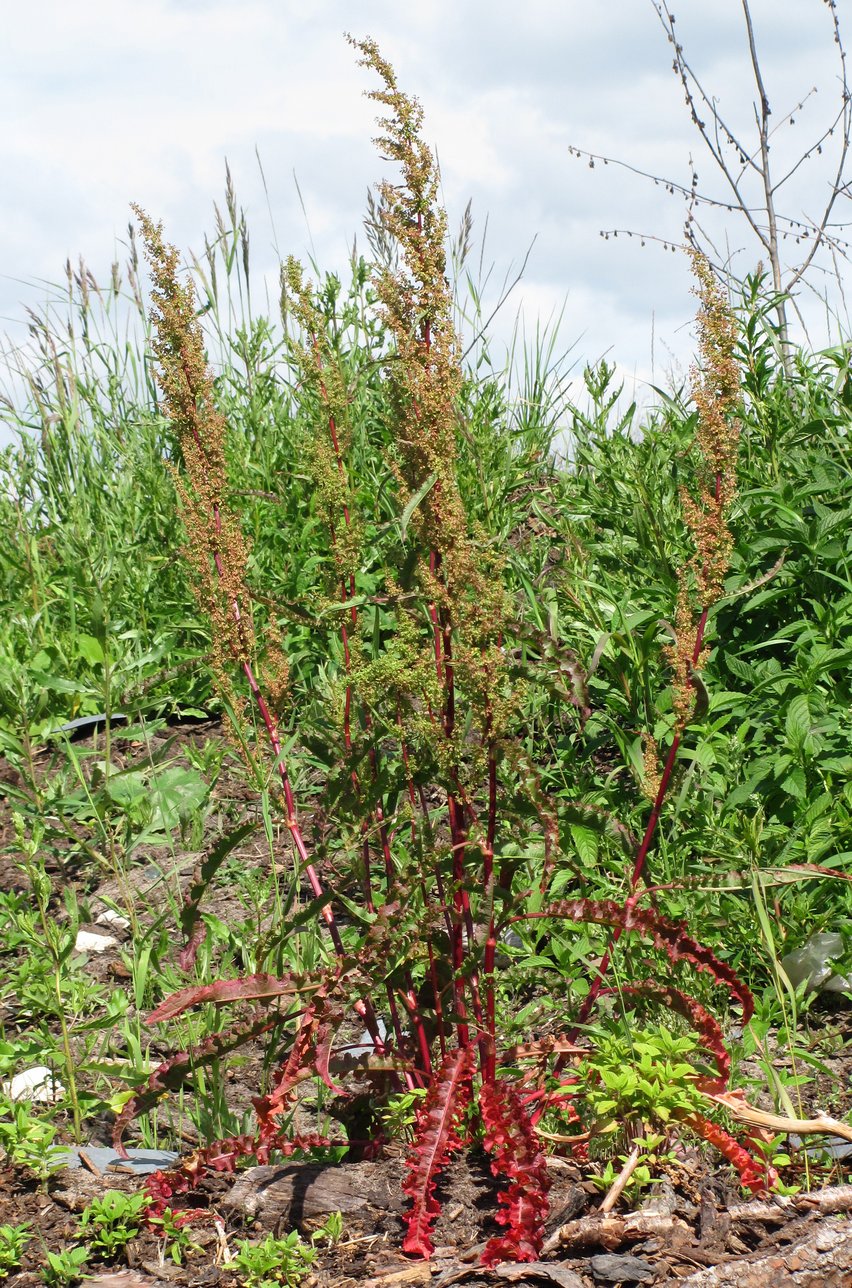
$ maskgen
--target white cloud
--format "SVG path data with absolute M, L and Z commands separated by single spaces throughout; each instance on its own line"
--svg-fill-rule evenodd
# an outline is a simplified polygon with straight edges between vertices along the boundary
M 538 235 L 522 292 L 528 311 L 564 307 L 563 334 L 583 361 L 610 351 L 628 372 L 650 373 L 651 318 L 657 355 L 669 349 L 685 364 L 693 304 L 684 263 L 654 247 L 600 239 L 600 228 L 619 228 L 678 238 L 684 217 L 681 201 L 613 166 L 590 168 L 567 155 L 572 143 L 687 181 L 690 150 L 705 181 L 713 177 L 686 116 L 664 37 L 649 0 L 523 0 L 437 0 L 410 6 L 395 0 L 313 0 L 134 0 L 133 5 L 107 0 L 44 0 L 8 8 L 0 112 L 10 125 L 0 140 L 0 313 L 12 335 L 20 334 L 24 305 L 35 300 L 21 279 L 61 279 L 64 260 L 81 252 L 103 278 L 127 226 L 131 199 L 165 220 L 170 239 L 198 252 L 222 188 L 225 155 L 230 159 L 239 202 L 248 209 L 255 264 L 275 275 L 273 244 L 302 255 L 313 244 L 322 264 L 339 268 L 360 225 L 366 188 L 388 170 L 374 154 L 374 106 L 363 95 L 373 82 L 341 35 L 346 28 L 374 36 L 396 67 L 401 84 L 424 102 L 427 136 L 438 149 L 452 224 L 472 195 L 477 231 L 489 226 L 485 263 L 496 260 L 496 281 Z M 815 83 L 821 87 L 794 128 L 778 132 L 779 159 L 831 116 L 837 70 L 827 13 L 821 0 L 752 0 L 769 89 L 780 118 Z M 738 0 L 681 0 L 676 6 L 679 31 L 697 70 L 740 130 L 748 131 L 754 95 Z M 791 209 L 815 208 L 824 180 L 810 176 L 790 192 Z M 264 162 L 275 226 L 273 234 L 254 149 Z M 295 170 L 306 206 L 308 229 L 293 180 Z M 838 0 L 844 18 L 852 0 Z M 734 227 L 732 245 L 744 244 Z

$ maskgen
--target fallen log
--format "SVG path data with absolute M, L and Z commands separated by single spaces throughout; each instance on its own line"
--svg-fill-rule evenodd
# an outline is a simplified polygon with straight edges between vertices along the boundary
M 542 1251 L 547 1254 L 559 1248 L 584 1249 L 600 1246 L 612 1252 L 626 1243 L 640 1239 L 654 1237 L 666 1239 L 670 1243 L 682 1240 L 689 1229 L 686 1223 L 666 1213 L 641 1211 L 620 1215 L 609 1214 L 600 1207 L 585 1217 L 563 1223 L 545 1241 Z M 727 1226 L 754 1223 L 784 1223 L 792 1218 L 838 1214 L 852 1211 L 852 1184 L 824 1189 L 813 1193 L 783 1196 L 736 1205 L 721 1212 Z
M 680 1288 L 848 1288 L 852 1280 L 852 1221 L 846 1220 L 839 1225 L 824 1223 L 809 1237 L 787 1248 L 726 1262 L 697 1272 L 680 1281 Z
M 283 1228 L 296 1228 L 306 1221 L 322 1219 L 335 1212 L 341 1212 L 345 1218 L 361 1216 L 375 1220 L 382 1214 L 402 1212 L 406 1201 L 401 1189 L 403 1174 L 403 1160 L 385 1160 L 379 1168 L 372 1162 L 344 1164 L 316 1164 L 303 1162 L 250 1168 L 240 1175 L 221 1204 L 224 1210 L 250 1217 L 264 1228 L 273 1229 L 281 1222 Z
M 779 1196 L 766 1200 L 759 1200 L 732 1206 L 727 1209 L 727 1214 L 732 1223 L 745 1223 L 753 1221 L 770 1223 L 787 1221 L 791 1216 L 839 1214 L 852 1211 L 852 1184 L 825 1188 L 809 1193 L 801 1193 L 790 1196 Z

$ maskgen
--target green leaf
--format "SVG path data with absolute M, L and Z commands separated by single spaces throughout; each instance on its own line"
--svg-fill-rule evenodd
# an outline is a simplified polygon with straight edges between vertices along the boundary
M 801 750 L 809 743 L 814 721 L 807 695 L 798 693 L 791 701 L 788 707 L 785 725 L 786 736 L 789 744 L 797 750 Z
M 415 511 L 435 485 L 438 479 L 438 472 L 432 472 L 421 486 L 409 499 L 400 517 L 400 526 L 403 539 L 405 539 L 409 523 Z
M 781 790 L 785 792 L 789 795 L 797 799 L 804 799 L 807 793 L 807 785 L 805 772 L 803 768 L 797 765 L 791 771 L 781 784 Z
M 150 786 L 150 797 L 153 809 L 151 826 L 168 832 L 177 827 L 183 818 L 189 817 L 203 805 L 209 793 L 209 786 L 201 775 L 196 770 L 177 766 L 171 766 L 152 778 Z
M 105 659 L 102 645 L 98 639 L 82 632 L 76 639 L 77 654 L 91 665 L 102 665 Z
M 597 863 L 599 842 L 597 834 L 590 829 L 578 824 L 570 824 L 570 831 L 581 861 L 585 867 L 593 867 Z

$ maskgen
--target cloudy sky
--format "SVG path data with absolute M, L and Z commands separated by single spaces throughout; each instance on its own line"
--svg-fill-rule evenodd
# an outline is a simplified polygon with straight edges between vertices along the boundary
M 122 257 L 131 200 L 165 221 L 169 237 L 185 251 L 201 251 L 204 232 L 213 232 L 212 202 L 221 201 L 226 156 L 250 226 L 255 270 L 276 279 L 277 252 L 314 253 L 325 267 L 340 267 L 361 224 L 368 186 L 388 171 L 371 146 L 374 110 L 363 94 L 372 83 L 343 39 L 343 30 L 375 37 L 406 87 L 424 102 L 427 136 L 439 153 L 450 222 L 455 225 L 471 197 L 477 237 L 488 227 L 483 263 L 493 266 L 490 299 L 536 238 L 523 280 L 504 311 L 500 334 L 507 335 L 520 304 L 529 328 L 563 310 L 561 340 L 580 364 L 607 356 L 618 361 L 629 383 L 664 379 L 667 368 L 688 363 L 692 306 L 684 260 L 652 242 L 600 238 L 601 229 L 620 229 L 680 240 L 684 203 L 626 170 L 571 158 L 572 144 L 688 184 L 690 154 L 708 191 L 723 192 L 687 118 L 664 32 L 649 0 L 299 0 L 32 0 L 6 7 L 0 91 L 5 128 L 0 138 L 0 328 L 14 340 L 24 335 L 24 308 L 44 297 L 43 281 L 60 281 L 66 257 L 83 255 L 97 278 L 108 279 L 111 260 Z M 838 106 L 838 66 L 827 0 L 752 0 L 756 34 L 776 123 L 816 86 L 818 90 L 774 137 L 780 168 L 829 124 Z M 741 0 L 674 0 L 678 31 L 696 72 L 748 144 L 752 137 L 754 88 L 744 36 Z M 826 154 L 791 179 L 781 204 L 791 215 L 814 215 L 828 188 Z M 745 271 L 758 257 L 736 220 L 712 226 Z M 852 0 L 837 0 L 839 15 L 852 33 Z M 271 200 L 268 208 L 255 152 L 262 158 Z M 825 339 L 818 313 L 809 309 L 817 343 Z M 843 198 L 834 217 L 852 214 Z

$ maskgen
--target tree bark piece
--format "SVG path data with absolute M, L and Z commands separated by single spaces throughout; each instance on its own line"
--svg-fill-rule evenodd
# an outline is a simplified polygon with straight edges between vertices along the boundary
M 573 1271 L 559 1263 L 532 1262 L 523 1264 L 507 1263 L 496 1266 L 492 1273 L 501 1279 L 511 1283 L 527 1283 L 530 1278 L 555 1284 L 560 1288 L 584 1288 L 583 1280 Z
M 600 1215 L 596 1212 L 578 1220 L 570 1221 L 558 1228 L 544 1243 L 542 1252 L 546 1254 L 554 1251 L 558 1248 L 569 1248 L 575 1251 L 600 1247 L 614 1252 L 626 1242 L 653 1237 L 670 1244 L 676 1244 L 692 1238 L 692 1231 L 685 1222 L 667 1213 L 645 1212 L 636 1212 L 625 1215 Z
M 157 1288 L 158 1280 L 150 1275 L 131 1270 L 111 1271 L 106 1270 L 101 1274 L 86 1279 L 86 1283 L 94 1288 Z
M 833 1186 L 807 1194 L 802 1193 L 791 1196 L 779 1196 L 770 1200 L 752 1202 L 736 1205 L 727 1209 L 727 1214 L 732 1223 L 744 1223 L 752 1221 L 771 1222 L 784 1222 L 792 1217 L 813 1214 L 825 1215 L 852 1212 L 852 1185 Z
M 273 1229 L 279 1221 L 287 1228 L 299 1227 L 304 1221 L 324 1217 L 338 1210 L 345 1217 L 361 1216 L 375 1218 L 378 1214 L 402 1212 L 404 1205 L 401 1183 L 403 1174 L 403 1161 L 389 1160 L 379 1167 L 373 1162 L 346 1164 L 316 1164 L 299 1162 L 251 1168 L 241 1174 L 224 1200 L 223 1208 L 254 1218 L 262 1228 Z
M 431 1269 L 429 1263 L 424 1262 L 408 1263 L 398 1268 L 392 1269 L 362 1281 L 362 1288 L 419 1288 L 431 1282 Z
M 852 1280 L 852 1221 L 846 1220 L 839 1225 L 825 1223 L 808 1238 L 786 1249 L 745 1259 L 741 1258 L 698 1272 L 681 1281 L 680 1288 L 848 1288 Z

